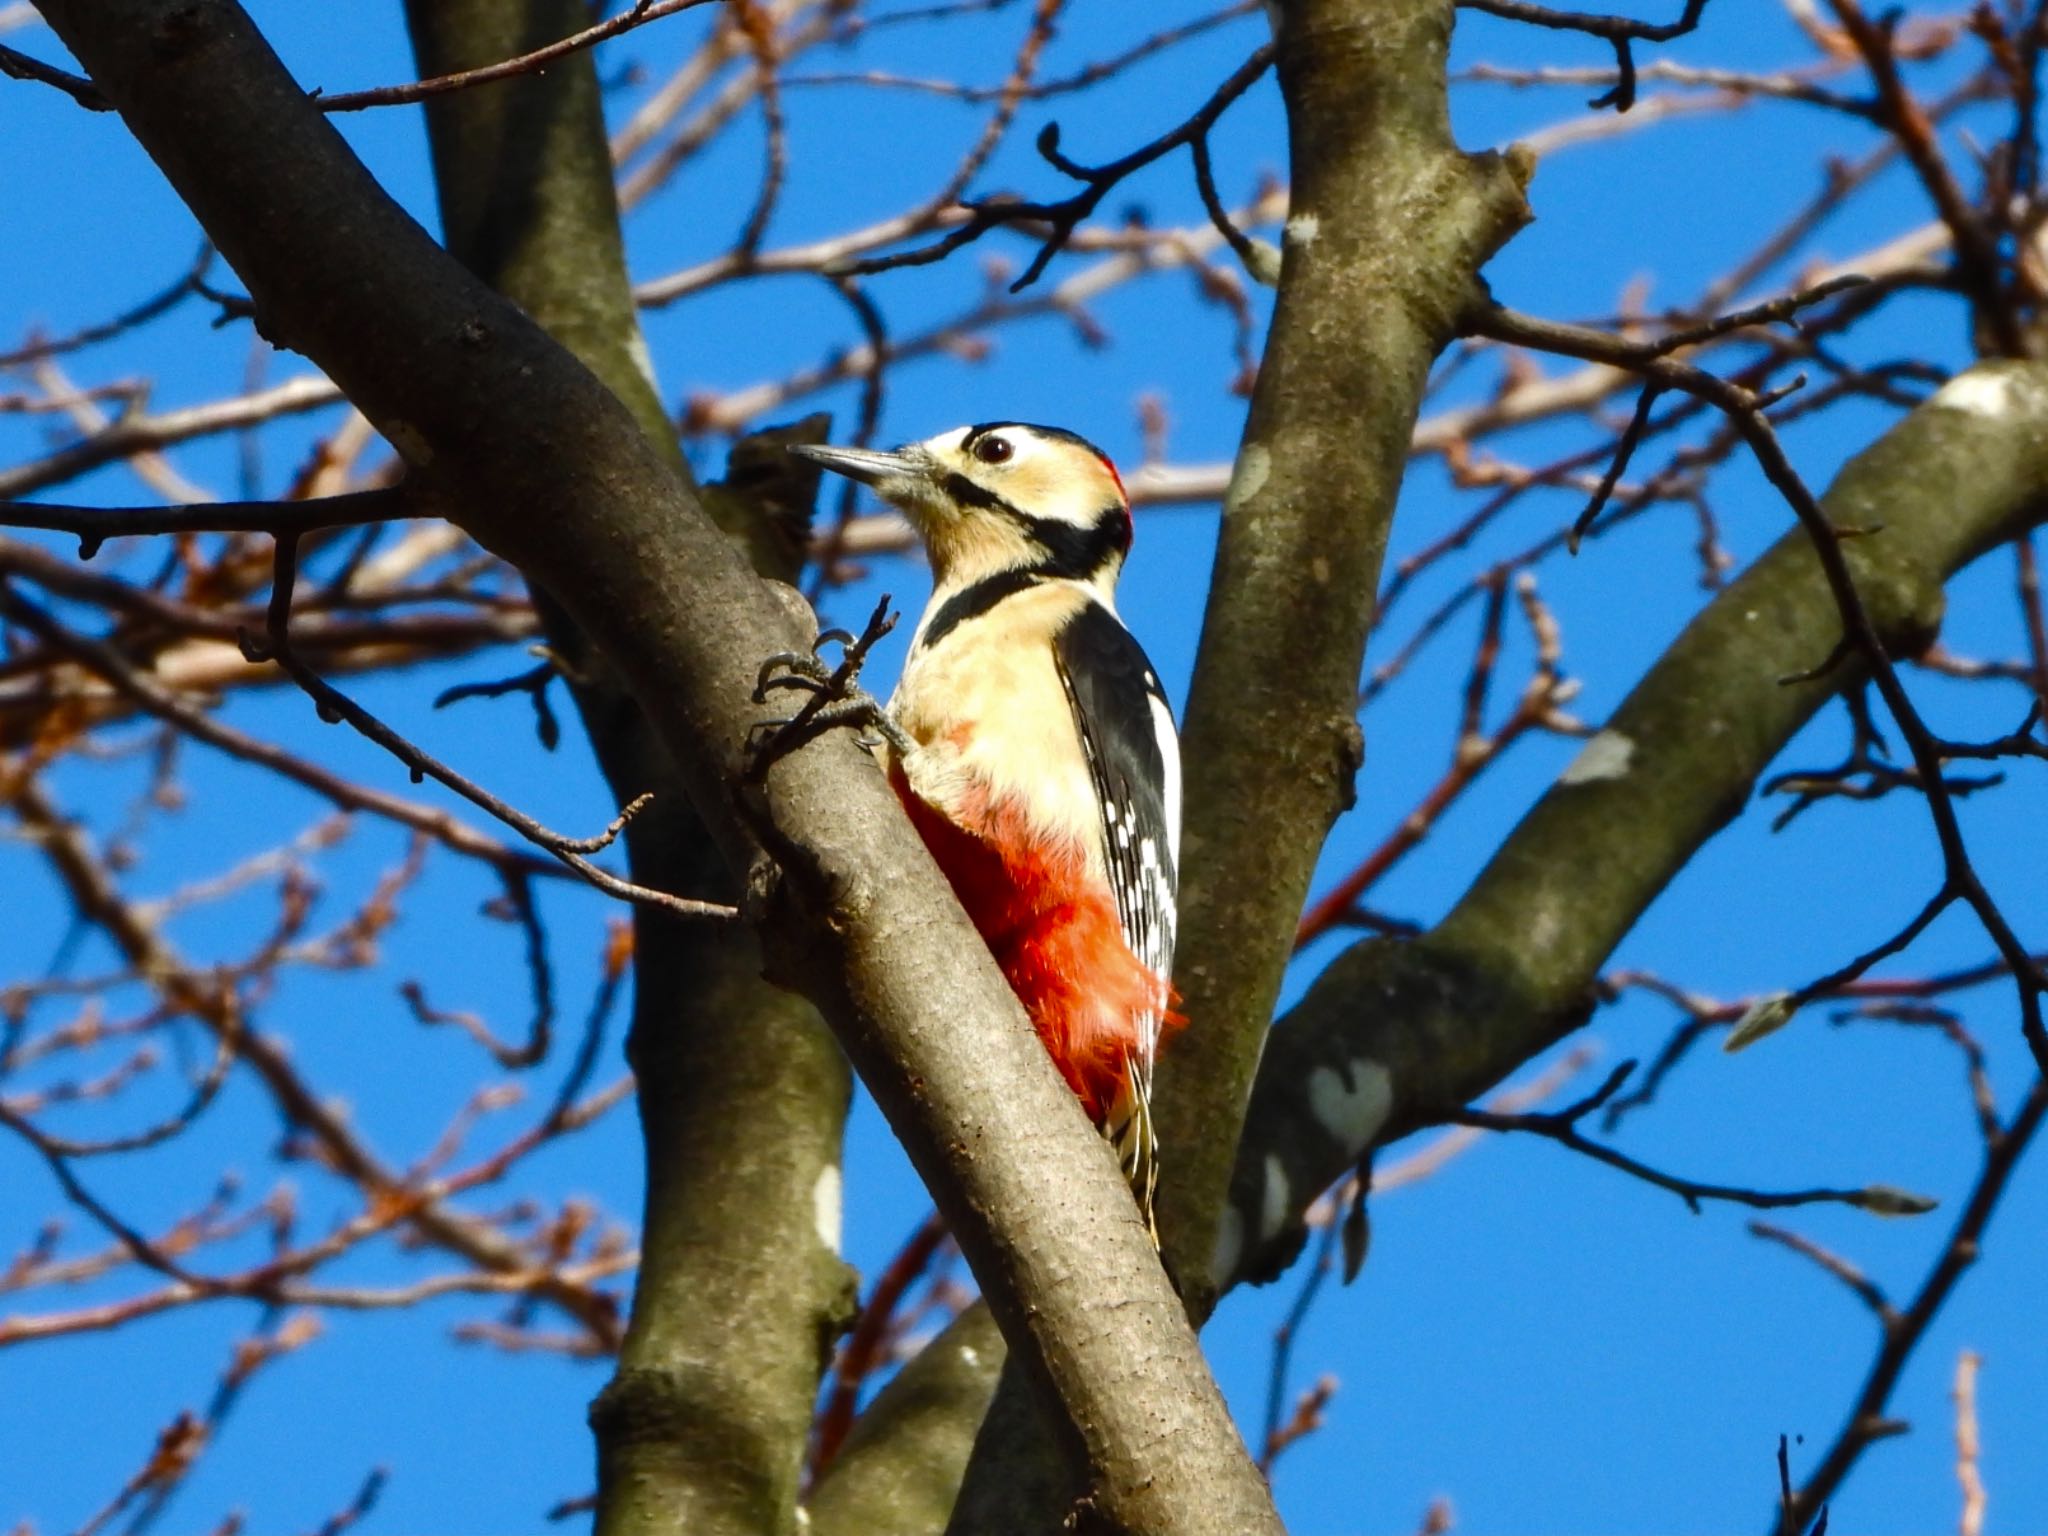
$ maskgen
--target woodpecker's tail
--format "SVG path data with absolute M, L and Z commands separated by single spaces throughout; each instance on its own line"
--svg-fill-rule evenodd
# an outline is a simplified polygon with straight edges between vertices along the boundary
M 1150 1074 L 1145 1064 L 1127 1054 L 1125 1076 L 1103 1124 L 1103 1133 L 1113 1146 L 1129 1182 L 1154 1249 L 1160 1245 L 1153 1213 L 1158 1172 L 1157 1143 L 1150 1101 Z

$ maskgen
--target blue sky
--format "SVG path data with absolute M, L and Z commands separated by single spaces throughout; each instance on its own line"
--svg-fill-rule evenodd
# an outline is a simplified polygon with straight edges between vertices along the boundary
M 1815 1454 L 1833 1435 L 1871 1357 L 1870 1320 L 1818 1271 L 1745 1235 L 1742 1211 L 1703 1213 L 1543 1143 L 1484 1143 L 1430 1180 L 1377 1202 L 1372 1260 L 1356 1286 L 1324 1294 L 1295 1350 L 1297 1387 L 1326 1371 L 1340 1382 L 1325 1428 L 1281 1461 L 1275 1490 L 1298 1536 L 1408 1531 L 1440 1494 L 1469 1533 L 1754 1531 L 1767 1522 L 1781 1431 Z M 392 1475 L 368 1530 L 523 1531 L 593 1480 L 583 1412 L 604 1368 L 444 1343 L 472 1307 L 449 1302 L 402 1315 L 337 1315 L 321 1340 L 260 1376 L 161 1529 L 204 1529 L 238 1506 L 257 1532 L 316 1526 L 378 1464 Z M 1628 1151 L 1693 1176 L 1776 1187 L 1891 1182 L 1944 1198 L 1943 1212 L 1914 1222 L 1819 1210 L 1787 1220 L 1910 1295 L 1975 1171 L 1967 1102 L 1953 1053 L 1918 1032 L 1829 1026 L 1819 1011 L 1745 1055 L 1701 1051 L 1620 1135 Z M 1871 135 L 1806 108 L 1683 116 L 1546 160 L 1532 191 L 1538 218 L 1489 271 L 1502 300 L 1558 317 L 1609 315 L 1636 281 L 1654 304 L 1682 301 L 1759 241 L 1819 185 L 1821 156 L 1867 149 Z M 1938 854 L 1918 806 L 1823 807 L 1775 837 L 1758 807 L 1701 853 L 1616 957 L 1722 997 L 1796 985 L 1892 932 L 1935 888 Z M 1136 397 L 1164 396 L 1174 461 L 1223 460 L 1241 429 L 1228 318 L 1167 272 L 1092 305 L 1109 344 L 1091 348 L 1058 318 L 1002 328 L 987 359 L 917 361 L 891 379 L 882 438 L 915 439 L 961 420 L 1036 418 L 1082 430 L 1127 464 L 1139 458 Z M 526 1003 L 516 932 L 472 917 L 490 882 L 438 859 L 405 905 L 375 978 L 295 973 L 262 1016 L 392 1158 L 417 1156 L 476 1082 L 475 1052 L 451 1032 L 419 1031 L 394 991 L 406 975 L 511 1029 Z M 1915 1431 L 1876 1447 L 1837 1504 L 1832 1530 L 1887 1536 L 1947 1527 L 1957 1511 L 1947 1392 L 1959 1349 L 1978 1348 L 1992 1529 L 2048 1527 L 2048 1459 L 2038 1454 L 2048 1372 L 2037 1302 L 2048 1179 L 2037 1165 L 2016 1179 L 1981 1261 L 1918 1354 L 1893 1406 Z M 0 194 L 21 209 L 0 252 L 1 346 L 30 324 L 65 333 L 162 285 L 189 261 L 198 233 L 117 124 L 26 84 L 0 87 Z M 172 1412 L 203 1400 L 251 1310 L 191 1309 L 105 1337 L 0 1350 L 0 1517 L 70 1530 L 128 1476 Z M 769 246 L 821 237 L 893 212 L 943 178 L 985 111 L 928 97 L 793 89 L 791 179 Z M 1701 603 L 1685 510 L 1665 507 L 1541 570 L 1586 721 L 1598 722 Z M 813 279 L 731 287 L 647 316 L 648 339 L 669 401 L 773 379 L 859 339 L 843 306 Z M 433 689 L 514 669 L 483 656 L 360 688 L 363 700 L 552 825 L 595 828 L 610 812 L 579 744 L 543 755 L 517 701 L 428 714 Z M 979 185 L 1051 191 L 1030 137 L 1056 116 L 1077 159 L 1108 159 L 1179 120 L 1263 35 L 1247 17 L 1113 88 L 1030 107 Z M 1371 710 L 1360 805 L 1333 836 L 1320 879 L 1332 881 L 1382 838 L 1444 768 L 1472 631 L 1470 614 Z M 187 808 L 156 823 L 131 889 L 153 895 L 291 834 L 319 810 L 307 795 L 195 753 Z M 1541 736 L 1506 759 L 1374 897 L 1394 913 L 1426 921 L 1449 905 L 1576 744 Z M 190 1208 L 230 1165 L 258 1192 L 276 1179 L 262 1102 L 241 1086 L 171 1153 L 93 1171 L 104 1194 L 146 1225 Z M 1145 516 L 1122 602 L 1177 699 L 1184 696 L 1216 525 L 1213 508 Z M 750 207 L 760 137 L 751 119 L 628 223 L 633 275 L 649 279 L 721 251 Z M 255 12 L 303 82 L 335 91 L 407 77 L 398 8 L 264 5 Z M 241 378 L 250 338 L 188 309 L 122 345 L 73 360 L 80 382 L 152 374 L 157 408 L 217 397 Z M 1972 848 L 2024 935 L 2042 936 L 2043 765 L 2016 765 L 2006 791 L 1964 803 Z M 848 1137 L 847 1257 L 871 1276 L 923 1214 L 917 1184 L 864 1099 Z M 809 66 L 998 77 L 1026 20 L 1014 9 L 940 29 L 898 28 Z M 631 1219 L 640 1193 L 630 1110 L 535 1162 L 523 1187 Z M 1272 1332 L 1303 1276 L 1228 1298 L 1206 1337 L 1226 1392 L 1251 1427 L 1262 1415 Z M 887 275 L 872 287 L 899 335 L 958 312 L 981 296 L 984 258 L 1027 259 L 1029 246 L 1003 235 L 944 267 Z M 395 790 L 402 772 L 286 694 L 232 699 L 225 716 Z M 1655 55 L 1742 68 L 1806 57 L 1778 9 L 1724 0 L 1700 34 Z M 1580 115 L 1586 87 L 1527 92 L 1473 84 L 1454 100 L 1461 141 L 1480 148 Z M 0 976 L 36 975 L 62 938 L 66 914 L 29 859 L 0 847 L 10 894 Z M 417 113 L 355 114 L 341 126 L 387 186 L 430 225 L 433 210 Z M 1277 94 L 1268 80 L 1230 113 L 1216 145 L 1228 200 L 1286 163 Z M 2000 552 L 1954 584 L 1948 639 L 1961 650 L 2012 652 L 2010 557 Z M 1965 360 L 1958 314 L 1920 299 L 1896 304 L 1850 346 L 1855 356 Z M 1805 254 L 1846 257 L 1928 217 L 1909 181 L 1891 174 L 1824 228 Z M 594 986 L 606 906 L 594 896 L 545 892 L 568 1019 Z M 1047 55 L 1049 74 L 1113 53 L 1174 13 L 1077 2 Z M 1737 463 L 1715 479 L 1715 505 L 1730 549 L 1746 563 L 1790 524 L 1754 473 Z M 1599 65 L 1598 43 L 1468 21 L 1456 62 Z M 0 1256 L 22 1249 L 59 1201 L 39 1163 L 0 1146 Z M 362 897 L 402 844 L 368 824 L 319 862 L 327 915 Z M 2009 1106 L 2027 1071 L 2009 992 L 1990 987 L 1961 1000 Z M 1890 417 L 1856 406 L 1787 434 L 1806 477 L 1819 484 Z M 1655 1050 L 1673 1021 L 1668 1007 L 1635 993 L 1594 1019 L 1595 1068 Z M 1421 548 L 1471 509 L 1431 464 L 1405 489 L 1393 555 Z M 1958 736 L 2010 730 L 2021 704 L 1913 675 L 1936 723 Z M 180 919 L 172 933 L 192 954 L 227 953 L 271 897 L 260 891 Z M 1162 223 L 1200 220 L 1184 159 L 1169 160 L 1115 195 Z M 915 562 L 885 559 L 826 604 L 829 619 L 859 619 L 884 589 L 914 607 L 926 580 Z M 69 810 L 112 825 L 140 773 L 99 766 L 58 775 Z M 1476 551 L 1493 559 L 1571 517 L 1575 496 L 1529 496 Z M 1952 915 L 1898 967 L 1920 974 L 1982 958 L 1984 937 Z M 257 490 L 275 493 L 328 416 L 283 426 L 269 440 Z M 236 491 L 235 444 L 219 439 L 175 452 L 176 465 L 226 495 Z M 699 17 L 608 46 L 601 67 L 663 63 Z M 1375 660 L 1455 586 L 1449 573 L 1421 583 L 1374 646 Z M 1832 760 L 1847 734 L 1831 713 L 1788 750 L 1787 765 Z M 1536 429 L 1497 446 L 1534 464 L 1584 441 L 1570 430 Z M 0 465 L 32 452 L 44 422 L 0 415 Z M 67 488 L 108 503 L 151 498 L 123 471 Z M 290 1170 L 314 1228 L 343 1207 L 304 1170 Z M 418 1271 L 390 1253 L 356 1260 L 353 1279 L 387 1281 Z M 1499 698 L 1518 687 L 1527 650 L 1513 624 Z M 4 41 L 55 58 L 49 34 L 32 28 Z M 1334 949 L 1329 941 L 1303 957 L 1290 997 Z M 125 1281 L 55 1299 L 52 1306 L 124 1294 Z M 850 389 L 813 403 L 850 420 Z M 272 357 L 272 378 L 305 372 L 303 359 Z M 560 1060 L 527 1085 L 544 1104 Z M 1483 370 L 1443 398 L 1484 392 Z M 693 445 L 713 473 L 723 448 Z

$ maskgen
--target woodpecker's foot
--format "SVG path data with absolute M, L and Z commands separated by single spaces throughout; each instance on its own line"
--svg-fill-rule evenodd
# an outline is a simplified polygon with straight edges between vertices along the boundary
M 767 703 L 770 692 L 792 690 L 809 695 L 793 716 L 758 723 L 759 739 L 750 746 L 749 777 L 758 780 L 775 761 L 827 731 L 849 724 L 862 728 L 861 744 L 871 749 L 886 742 L 901 756 L 909 753 L 913 745 L 879 700 L 858 685 L 859 675 L 873 646 L 893 629 L 897 621 L 885 594 L 859 637 L 837 627 L 821 632 L 811 652 L 780 652 L 768 658 L 760 668 L 753 696 L 755 703 Z M 837 666 L 828 666 L 816 650 L 828 642 L 838 643 L 842 656 Z

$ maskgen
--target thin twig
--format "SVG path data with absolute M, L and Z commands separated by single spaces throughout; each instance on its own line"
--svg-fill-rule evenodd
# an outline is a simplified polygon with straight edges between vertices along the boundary
M 109 538 L 192 533 L 262 532 L 282 536 L 432 515 L 414 492 L 401 485 L 302 501 L 211 502 L 140 508 L 104 508 L 37 502 L 0 502 L 0 526 L 37 529 L 68 534 L 79 538 L 79 558 L 91 559 Z
M 1707 0 L 1686 0 L 1680 19 L 1670 23 L 1655 24 L 1617 16 L 1559 10 L 1521 0 L 1458 0 L 1458 5 L 1505 19 L 1551 29 L 1576 31 L 1609 41 L 1616 55 L 1617 77 L 1614 87 L 1588 104 L 1596 109 L 1612 106 L 1618 112 L 1627 112 L 1636 101 L 1636 70 L 1632 46 L 1635 41 L 1662 42 L 1687 34 L 1698 27 Z
M 524 75 L 540 73 L 555 62 L 644 25 L 717 0 L 637 0 L 629 9 L 551 44 L 494 64 L 430 79 L 359 91 L 330 94 L 313 93 L 315 105 L 326 113 L 338 113 L 414 103 L 445 94 Z
M 1771 1191 L 1702 1182 L 1662 1172 L 1607 1145 L 1591 1141 L 1579 1132 L 1578 1123 L 1613 1097 L 1637 1065 L 1633 1060 L 1621 1063 L 1594 1093 L 1561 1111 L 1513 1114 L 1467 1108 L 1445 1115 L 1446 1120 L 1487 1130 L 1535 1134 L 1676 1195 L 1696 1214 L 1705 1201 L 1722 1201 L 1764 1210 L 1819 1204 L 1840 1204 L 1891 1215 L 1933 1209 L 1933 1202 L 1882 1186 Z
M 859 260 L 838 269 L 847 275 L 861 275 L 936 262 L 998 227 L 1037 220 L 1051 225 L 1038 250 L 1009 290 L 1016 293 L 1036 280 L 1078 227 L 1123 179 L 1207 134 L 1222 114 L 1264 74 L 1275 54 L 1270 43 L 1255 51 L 1190 118 L 1174 129 L 1118 159 L 1096 167 L 1084 166 L 1060 153 L 1058 124 L 1049 124 L 1037 139 L 1040 155 L 1061 172 L 1084 184 L 1081 190 L 1063 201 L 1044 203 L 1009 198 L 971 203 L 967 222 L 935 243 L 907 251 Z
M 688 919 L 733 920 L 738 910 L 729 905 L 681 897 L 626 881 L 589 862 L 585 855 L 608 847 L 652 795 L 643 795 L 625 807 L 603 831 L 593 837 L 575 838 L 552 831 L 434 758 L 319 677 L 293 650 L 289 635 L 289 617 L 297 567 L 297 534 L 277 538 L 273 590 L 265 641 L 244 635 L 243 652 L 252 661 L 276 661 L 311 698 L 324 721 L 345 723 L 404 763 L 416 783 L 427 776 L 451 789 L 553 855 L 595 887 L 617 897 Z
M 1962 1505 L 1958 1526 L 1958 1536 L 1982 1536 L 1987 1497 L 1980 1467 L 1981 1448 L 1976 1388 L 1982 1357 L 1973 1350 L 1965 1349 L 1959 1353 L 1952 1394 L 1956 1409 L 1955 1438 L 1957 1451 L 1956 1474 L 1962 1493 Z

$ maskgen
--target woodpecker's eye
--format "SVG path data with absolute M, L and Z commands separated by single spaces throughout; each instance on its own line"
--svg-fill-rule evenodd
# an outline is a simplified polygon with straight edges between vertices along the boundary
M 991 465 L 1003 464 L 1014 456 L 1014 445 L 1004 437 L 990 435 L 977 440 L 972 450 L 976 459 L 983 463 Z

